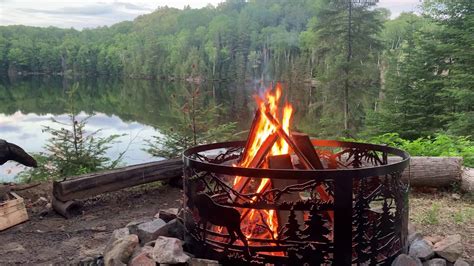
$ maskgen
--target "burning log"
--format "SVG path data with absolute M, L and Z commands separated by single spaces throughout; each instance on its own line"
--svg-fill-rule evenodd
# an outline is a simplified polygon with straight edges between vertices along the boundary
M 256 136 L 257 126 L 259 122 L 261 117 L 261 112 L 259 108 L 256 112 L 250 128 L 246 143 L 245 147 L 244 148 L 243 153 L 239 162 L 240 164 L 241 162 L 241 160 L 247 157 L 251 145 L 254 141 Z
M 293 132 L 292 131 L 291 136 L 291 137 L 295 143 L 295 144 L 306 157 L 314 169 L 322 169 L 324 168 L 316 151 L 308 135 L 303 133 Z
M 299 149 L 297 146 L 290 137 L 283 129 L 278 121 L 274 117 L 268 110 L 264 112 L 265 116 L 276 129 L 276 131 L 280 137 L 282 137 L 290 147 L 293 150 L 305 167 L 307 169 L 313 169 L 312 165 L 311 164 L 306 157 Z
M 291 160 L 291 156 L 288 154 L 281 155 L 277 155 L 268 157 L 269 169 L 294 169 L 293 164 Z M 273 179 L 272 184 L 273 188 L 283 189 L 291 185 L 299 184 L 300 182 L 297 180 L 284 179 L 286 180 Z M 280 197 L 278 201 L 281 202 L 287 201 L 288 202 L 296 202 L 301 200 L 299 193 L 292 193 L 288 194 L 284 194 Z M 279 225 L 283 225 L 287 222 L 286 219 L 290 213 L 289 211 L 278 210 L 277 214 Z M 296 214 L 296 218 L 299 223 L 303 225 L 304 221 L 303 213 L 298 211 Z
M 267 137 L 267 138 L 263 143 L 250 162 L 248 166 L 250 168 L 256 168 L 260 167 L 263 162 L 271 149 L 278 139 L 278 134 L 274 133 Z M 242 183 L 238 183 L 234 188 L 241 193 L 242 193 L 244 188 L 248 185 L 251 180 L 250 178 L 246 178 L 246 180 Z

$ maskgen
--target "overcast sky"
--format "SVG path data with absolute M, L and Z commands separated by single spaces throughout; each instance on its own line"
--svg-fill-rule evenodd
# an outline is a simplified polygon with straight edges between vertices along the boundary
M 14 25 L 18 24 L 43 27 L 52 26 L 64 28 L 68 28 L 72 27 L 78 29 L 109 25 L 126 20 L 132 20 L 139 15 L 149 13 L 158 7 L 167 5 L 171 7 L 182 8 L 187 5 L 196 8 L 204 7 L 209 4 L 217 5 L 223 0 L 83 0 L 79 1 L 57 0 L 0 0 L 0 25 Z M 380 0 L 379 6 L 390 9 L 392 13 L 392 18 L 404 11 L 414 11 L 419 4 L 419 0 Z

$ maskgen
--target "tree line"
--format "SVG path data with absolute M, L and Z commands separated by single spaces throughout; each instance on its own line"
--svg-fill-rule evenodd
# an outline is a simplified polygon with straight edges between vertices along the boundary
M 176 9 L 163 6 L 150 14 L 141 16 L 131 22 L 122 22 L 109 27 L 82 30 L 17 26 L 0 27 L 0 70 L 4 73 L 60 73 L 66 75 L 107 75 L 120 77 L 147 78 L 225 80 L 242 84 L 247 81 L 270 80 L 282 80 L 287 88 L 285 97 L 293 102 L 300 113 L 298 127 L 321 136 L 372 136 L 392 131 L 404 138 L 413 139 L 442 132 L 457 135 L 469 135 L 474 132 L 473 51 L 474 36 L 471 31 L 474 26 L 473 3 L 469 0 L 423 0 L 421 14 L 404 13 L 392 20 L 387 10 L 346 0 L 228 0 L 214 7 Z

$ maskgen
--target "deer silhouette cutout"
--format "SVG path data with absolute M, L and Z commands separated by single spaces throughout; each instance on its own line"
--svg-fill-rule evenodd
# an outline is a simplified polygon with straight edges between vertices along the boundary
M 229 245 L 233 244 L 237 239 L 241 240 L 249 253 L 247 240 L 240 228 L 240 224 L 241 216 L 239 211 L 233 208 L 216 203 L 210 196 L 204 193 L 196 193 L 195 186 L 191 186 L 186 193 L 188 197 L 187 204 L 189 208 L 193 210 L 197 209 L 199 216 L 198 228 L 203 224 L 203 239 L 206 239 L 206 233 L 207 224 L 210 223 L 216 226 L 221 226 L 226 227 L 230 238 Z

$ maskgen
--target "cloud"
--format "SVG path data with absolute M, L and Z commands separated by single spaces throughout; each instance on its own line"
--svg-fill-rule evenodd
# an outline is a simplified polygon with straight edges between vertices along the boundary
M 20 130 L 17 126 L 11 125 L 2 125 L 0 128 L 0 132 L 3 133 L 4 133 L 11 132 L 9 133 L 19 132 Z
M 96 16 L 112 14 L 123 13 L 127 13 L 127 11 L 150 11 L 153 9 L 149 8 L 140 6 L 130 3 L 122 2 L 115 2 L 111 3 L 102 3 L 90 4 L 78 7 L 65 7 L 53 9 L 24 8 L 17 9 L 26 13 L 39 13 L 55 15 L 68 15 L 91 16 Z
M 115 2 L 113 3 L 117 6 L 121 6 L 125 8 L 131 10 L 146 11 L 150 11 L 153 9 L 137 5 L 131 3 L 123 2 Z
M 93 6 L 75 7 L 66 7 L 58 9 L 50 10 L 45 9 L 23 8 L 17 9 L 26 13 L 39 13 L 55 15 L 73 15 L 92 16 L 108 14 L 113 13 L 111 12 L 115 11 L 108 6 L 102 5 Z
M 403 12 L 414 12 L 418 11 L 418 7 L 421 3 L 420 0 L 399 0 L 395 1 L 391 0 L 380 0 L 379 4 L 376 6 L 379 7 L 386 8 L 390 10 L 391 14 L 391 17 L 394 18 L 398 16 Z
M 100 26 L 109 25 L 123 21 L 132 20 L 139 15 L 152 12 L 154 8 L 150 3 L 139 3 L 136 1 L 123 0 L 119 1 L 101 0 L 101 2 L 94 0 L 83 0 L 80 2 L 75 1 L 71 2 L 60 2 L 53 0 L 44 0 L 36 2 L 26 1 L 10 1 L 0 0 L 4 1 L 0 7 L 0 25 L 5 25 L 20 24 L 32 26 L 54 26 L 62 28 L 68 28 L 73 27 L 77 29 L 88 28 L 92 28 Z

